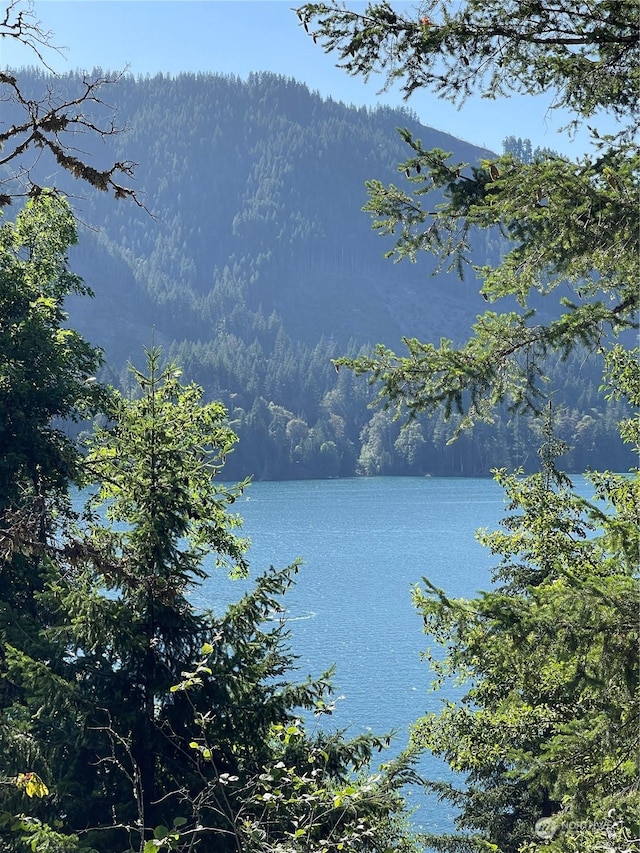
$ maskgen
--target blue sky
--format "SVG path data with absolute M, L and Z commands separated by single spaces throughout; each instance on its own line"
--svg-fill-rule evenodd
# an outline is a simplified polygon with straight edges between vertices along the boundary
M 33 9 L 45 28 L 53 33 L 53 43 L 65 49 L 62 53 L 47 52 L 47 60 L 54 71 L 100 68 L 107 70 L 129 69 L 132 74 L 190 71 L 230 73 L 245 78 L 251 71 L 270 71 L 298 79 L 323 95 L 355 105 L 402 104 L 402 98 L 396 90 L 379 95 L 382 79 L 365 82 L 335 67 L 336 57 L 327 54 L 304 33 L 292 8 L 303 3 L 296 0 L 34 0 Z M 408 103 L 422 123 L 500 153 L 502 140 L 509 134 L 531 138 L 533 145 L 546 146 L 572 156 L 578 156 L 588 148 L 588 134 L 580 133 L 573 142 L 559 132 L 564 119 L 548 109 L 552 98 L 516 97 L 502 101 L 471 100 L 460 110 L 425 93 L 416 93 Z M 0 64 L 12 67 L 34 63 L 33 56 L 4 40 L 0 44 Z M 417 3 L 402 2 L 395 5 L 417 11 Z

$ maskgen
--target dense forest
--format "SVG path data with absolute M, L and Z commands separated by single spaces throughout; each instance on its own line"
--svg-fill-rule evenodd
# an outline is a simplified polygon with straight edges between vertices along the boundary
M 139 362 L 143 346 L 159 345 L 212 400 L 222 400 L 241 442 L 228 462 L 229 476 L 280 479 L 366 475 L 485 475 L 498 464 L 535 468 L 538 427 L 529 417 L 512 417 L 506 406 L 496 413 L 493 426 L 482 425 L 449 444 L 457 423 L 423 416 L 406 426 L 389 410 L 372 406 L 377 388 L 346 372 L 336 373 L 331 359 L 364 352 L 377 344 L 396 347 L 404 336 L 437 342 L 444 337 L 458 344 L 484 306 L 472 271 L 462 281 L 453 270 L 437 270 L 433 259 L 398 267 L 382 256 L 387 247 L 371 229 L 370 216 L 360 211 L 367 199 L 366 181 L 372 177 L 407 185 L 406 175 L 397 169 L 406 149 L 397 129 L 408 127 L 429 147 L 437 147 L 468 163 L 478 163 L 490 153 L 420 124 L 409 110 L 355 108 L 320 97 L 293 79 L 258 73 L 246 80 L 213 74 L 168 76 L 123 77 L 108 92 L 124 134 L 82 146 L 100 158 L 136 161 L 135 189 L 148 210 L 132 205 L 114 205 L 107 199 L 65 180 L 85 228 L 71 256 L 74 269 L 91 285 L 95 299 L 69 299 L 70 324 L 107 353 L 101 378 L 129 391 L 128 361 Z M 622 405 L 596 395 L 601 364 L 586 350 L 549 364 L 559 429 L 569 448 L 565 463 L 569 470 L 581 470 L 587 461 L 606 457 L 611 466 L 624 471 L 632 461 L 616 433 Z M 501 253 L 501 238 L 497 231 L 472 235 L 471 246 L 484 263 L 494 262 Z M 27 91 L 37 94 L 52 83 L 46 74 L 32 71 L 21 76 Z M 504 145 L 525 161 L 536 155 L 528 141 L 512 137 Z M 72 93 L 83 78 L 78 72 L 56 80 L 56 87 Z

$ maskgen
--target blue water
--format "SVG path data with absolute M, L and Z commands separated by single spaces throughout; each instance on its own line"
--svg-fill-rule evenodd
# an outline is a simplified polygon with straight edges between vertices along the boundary
M 442 699 L 430 689 L 431 677 L 427 663 L 420 657 L 430 644 L 411 602 L 411 590 L 425 576 L 455 596 L 469 596 L 490 585 L 490 571 L 496 560 L 473 537 L 479 527 L 495 528 L 504 513 L 504 493 L 491 479 L 401 478 L 366 478 L 328 481 L 264 482 L 254 483 L 233 507 L 244 519 L 244 533 L 252 539 L 249 555 L 253 576 L 269 566 L 284 566 L 300 556 L 305 561 L 296 585 L 285 597 L 294 652 L 299 655 L 299 676 L 318 675 L 335 663 L 336 712 L 322 724 L 343 728 L 351 735 L 371 730 L 379 734 L 397 730 L 393 752 L 407 745 L 409 725 L 426 712 L 438 708 Z M 222 570 L 210 566 L 211 577 L 195 594 L 196 602 L 220 613 L 229 602 L 239 597 L 248 582 L 230 582 Z M 452 815 L 448 806 L 425 801 L 424 795 L 412 791 L 412 801 L 418 809 L 415 822 L 431 831 L 452 829 Z M 425 758 L 420 769 L 434 778 L 448 778 L 447 769 L 433 758 Z
M 505 494 L 492 479 L 436 478 L 364 478 L 326 481 L 260 482 L 251 485 L 232 508 L 244 519 L 243 533 L 251 539 L 249 554 L 251 578 L 233 582 L 211 562 L 205 565 L 210 577 L 191 594 L 194 604 L 220 614 L 252 584 L 252 579 L 271 565 L 282 567 L 301 557 L 304 563 L 295 586 L 284 596 L 292 647 L 298 658 L 298 677 L 318 676 L 335 663 L 336 712 L 329 718 L 322 718 L 322 725 L 346 730 L 351 737 L 368 730 L 380 734 L 397 731 L 390 753 L 395 754 L 407 744 L 410 725 L 426 712 L 437 711 L 445 697 L 431 691 L 429 666 L 420 656 L 430 645 L 411 602 L 411 591 L 425 576 L 452 596 L 470 596 L 489 587 L 496 559 L 474 539 L 478 528 L 496 529 L 505 514 Z M 416 788 L 407 794 L 415 811 L 414 824 L 434 833 L 453 830 L 454 812 Z M 451 779 L 449 768 L 431 756 L 425 756 L 418 769 L 430 779 Z M 593 490 L 579 477 L 575 490 L 588 497 Z

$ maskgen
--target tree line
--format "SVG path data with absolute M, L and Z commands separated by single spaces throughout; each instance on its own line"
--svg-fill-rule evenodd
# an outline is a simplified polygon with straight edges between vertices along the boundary
M 459 343 L 485 305 L 472 278 L 461 283 L 454 273 L 442 269 L 432 281 L 433 262 L 394 266 L 381 257 L 383 247 L 359 209 L 366 201 L 366 181 L 372 174 L 395 182 L 404 150 L 396 126 L 411 127 L 424 140 L 473 163 L 489 153 L 420 125 L 410 110 L 358 109 L 315 96 L 298 82 L 269 74 L 256 74 L 243 81 L 227 75 L 121 76 L 108 94 L 127 133 L 111 135 L 99 146 L 87 138 L 85 148 L 102 159 L 111 151 L 115 161 L 136 160 L 136 192 L 154 218 L 138 205 L 114 205 L 105 193 L 78 190 L 73 179 L 61 185 L 75 195 L 79 216 L 90 225 L 71 252 L 72 265 L 93 288 L 95 299 L 72 298 L 68 303 L 71 324 L 106 352 L 99 378 L 126 391 L 130 383 L 128 361 L 138 364 L 142 347 L 157 342 L 206 393 L 207 399 L 225 402 L 241 440 L 230 460 L 230 476 L 278 479 L 378 474 L 483 475 L 502 460 L 532 469 L 531 426 L 500 411 L 493 428 L 478 428 L 456 444 L 447 444 L 455 429 L 440 419 L 424 417 L 407 432 L 370 406 L 376 391 L 336 373 L 331 360 L 344 354 L 357 355 L 376 343 L 395 347 L 404 335 L 437 342 L 442 336 Z M 633 458 L 619 440 L 615 426 L 619 405 L 598 396 L 599 369 L 585 350 L 568 372 L 558 363 L 551 370 L 555 404 L 567 425 L 563 433 L 574 449 L 564 462 L 570 471 L 580 471 L 587 456 L 615 454 L 615 467 L 625 470 Z M 504 243 L 496 229 L 475 229 L 469 238 L 483 262 L 497 262 Z M 525 161 L 535 155 L 529 141 L 506 139 L 504 148 Z M 47 75 L 30 71 L 23 78 L 27 93 L 55 84 Z M 70 102 L 83 77 L 74 72 L 55 81 Z M 537 310 L 548 312 L 543 299 Z M 434 298 L 422 298 L 427 287 Z

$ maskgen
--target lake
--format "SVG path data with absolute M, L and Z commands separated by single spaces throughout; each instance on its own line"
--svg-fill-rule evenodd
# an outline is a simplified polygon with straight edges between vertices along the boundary
M 406 477 L 254 483 L 233 507 L 244 519 L 244 532 L 252 540 L 249 556 L 253 576 L 271 565 L 282 567 L 299 557 L 305 561 L 296 585 L 285 597 L 294 651 L 299 655 L 299 676 L 317 675 L 335 663 L 336 712 L 322 724 L 345 728 L 352 735 L 371 730 L 380 734 L 396 729 L 395 751 L 406 745 L 409 725 L 427 711 L 438 709 L 441 699 L 430 690 L 430 669 L 420 656 L 429 645 L 411 601 L 411 590 L 425 576 L 455 596 L 469 596 L 490 585 L 490 571 L 496 560 L 473 537 L 479 527 L 495 528 L 504 513 L 504 493 L 492 479 Z M 223 571 L 209 567 L 212 576 L 195 593 L 196 602 L 220 613 L 227 603 L 239 597 L 248 582 L 228 581 Z M 451 829 L 453 816 L 448 806 L 426 802 L 423 794 L 412 791 L 412 801 L 419 807 L 415 821 L 431 831 Z M 447 769 L 430 757 L 420 767 L 434 777 L 448 777 Z
M 395 754 L 407 744 L 410 724 L 427 712 L 437 710 L 445 697 L 430 690 L 431 673 L 421 655 L 430 644 L 411 602 L 411 589 L 425 577 L 451 595 L 469 597 L 491 585 L 491 571 L 498 561 L 474 539 L 478 528 L 496 529 L 505 514 L 505 493 L 492 479 L 383 477 L 313 481 L 255 482 L 231 508 L 244 519 L 243 532 L 252 541 L 248 555 L 252 574 L 247 580 L 233 581 L 211 563 L 205 566 L 211 576 L 190 594 L 194 604 L 221 614 L 229 603 L 238 599 L 261 571 L 271 566 L 284 567 L 300 557 L 304 561 L 296 585 L 284 596 L 292 649 L 298 657 L 298 677 L 317 676 L 335 664 L 336 711 L 330 718 L 322 718 L 322 726 L 343 729 L 350 737 L 370 730 L 378 734 L 397 732 L 389 753 Z M 452 831 L 454 815 L 452 808 L 414 788 L 407 795 L 415 811 L 414 824 L 432 832 Z M 448 766 L 431 756 L 425 756 L 418 769 L 431 779 L 452 779 Z M 579 476 L 574 483 L 577 492 L 588 498 L 593 489 Z M 390 756 L 382 752 L 380 762 Z
M 393 755 L 406 745 L 410 724 L 427 712 L 437 710 L 443 698 L 430 690 L 431 677 L 428 665 L 420 656 L 430 645 L 411 602 L 411 590 L 425 576 L 451 595 L 469 597 L 489 586 L 496 559 L 476 541 L 474 533 L 480 528 L 496 529 L 505 514 L 505 493 L 492 479 L 385 477 L 314 481 L 254 482 L 231 508 L 244 519 L 243 533 L 250 538 L 251 578 L 231 582 L 223 570 L 204 564 L 211 576 L 190 594 L 194 604 L 221 614 L 229 603 L 239 598 L 260 572 L 270 566 L 283 567 L 300 557 L 304 561 L 296 585 L 284 596 L 292 648 L 298 656 L 298 677 L 317 676 L 335 663 L 336 712 L 321 725 L 347 730 L 347 734 L 398 732 L 390 751 Z M 415 809 L 414 824 L 434 833 L 453 830 L 454 810 L 416 789 L 407 794 Z M 452 778 L 448 767 L 431 755 L 423 758 L 419 770 L 431 779 Z M 588 497 L 593 489 L 579 476 L 574 483 L 577 492 Z M 390 756 L 382 752 L 380 762 Z

